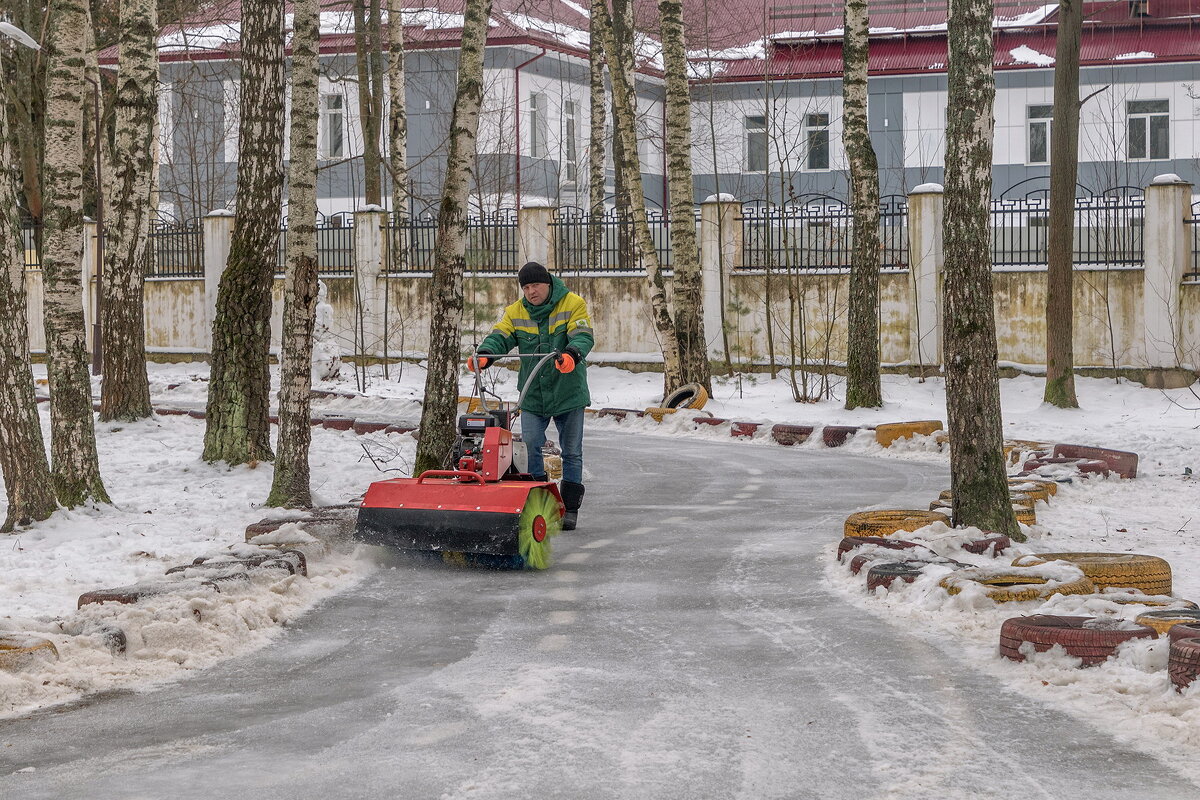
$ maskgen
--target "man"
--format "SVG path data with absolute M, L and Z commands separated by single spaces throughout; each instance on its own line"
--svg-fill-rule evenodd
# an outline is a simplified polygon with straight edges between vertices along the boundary
M 584 359 L 595 345 L 592 324 L 585 301 L 539 263 L 529 261 L 520 270 L 517 277 L 524 298 L 507 307 L 495 328 L 484 340 L 477 351 L 481 357 L 467 359 L 470 370 L 486 368 L 491 360 L 485 356 L 504 354 L 516 347 L 521 354 L 560 352 L 553 369 L 542 369 L 525 395 L 521 408 L 522 438 L 528 449 L 528 470 L 537 479 L 546 480 L 542 450 L 548 425 L 552 419 L 558 431 L 564 470 L 560 491 L 566 510 L 562 530 L 574 530 L 584 493 L 582 446 L 585 408 L 590 402 Z M 522 358 L 517 388 L 524 388 L 538 360 Z

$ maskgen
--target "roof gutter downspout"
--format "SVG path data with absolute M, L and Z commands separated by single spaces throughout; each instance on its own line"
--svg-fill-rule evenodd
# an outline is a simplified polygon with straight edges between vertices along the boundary
M 521 207 L 521 85 L 521 70 L 528 65 L 547 55 L 547 49 L 542 47 L 541 52 L 516 66 L 514 70 L 515 96 L 516 100 L 515 107 L 515 204 L 518 213 Z

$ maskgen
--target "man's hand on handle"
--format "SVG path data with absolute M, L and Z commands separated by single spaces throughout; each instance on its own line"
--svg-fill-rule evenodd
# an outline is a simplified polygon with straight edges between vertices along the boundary
M 468 370 L 472 372 L 477 372 L 490 366 L 493 360 L 487 356 L 493 355 L 483 350 L 477 352 L 474 356 L 468 357 L 466 364 Z
M 575 368 L 577 363 L 582 360 L 582 356 L 575 347 L 568 346 L 564 350 L 558 357 L 555 362 L 555 366 L 558 371 L 565 374 L 572 372 Z

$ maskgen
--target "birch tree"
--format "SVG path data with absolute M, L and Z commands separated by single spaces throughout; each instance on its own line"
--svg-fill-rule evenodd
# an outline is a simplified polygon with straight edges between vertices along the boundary
M 207 462 L 222 461 L 234 465 L 274 458 L 270 447 L 269 402 L 269 349 L 272 288 L 276 266 L 282 196 L 282 140 L 284 109 L 282 4 L 261 0 L 244 0 L 242 7 L 242 71 L 236 199 L 237 223 L 226 266 L 219 285 L 211 351 L 212 366 L 207 408 L 203 457 Z
M 674 326 L 679 348 L 680 384 L 698 383 L 711 393 L 711 371 L 703 322 L 703 289 L 694 218 L 694 187 L 692 167 L 691 104 L 681 2 L 677 0 L 660 0 L 659 5 L 666 85 L 666 143 L 671 225 L 669 229 L 674 273 L 673 290 Z
M 648 224 L 636 135 L 636 99 L 633 87 L 633 59 L 631 54 L 618 49 L 612 17 L 606 8 L 601 8 L 599 18 L 592 18 L 593 31 L 601 35 L 612 84 L 616 139 L 620 146 L 620 158 L 615 160 L 615 166 L 622 175 L 622 183 L 629 196 L 637 248 L 646 268 L 652 319 L 664 358 L 664 396 L 683 385 L 679 345 L 666 296 L 665 281 Z
M 1073 253 L 1074 207 L 1078 166 L 1080 41 L 1083 15 L 1082 0 L 1060 0 L 1056 36 L 1056 50 L 1051 147 L 1046 318 L 1046 379 L 1043 401 L 1062 408 L 1078 408 L 1073 369 Z
M 439 211 L 432 281 L 427 373 L 414 474 L 443 467 L 449 459 L 455 437 L 455 413 L 457 405 L 459 364 L 464 297 L 464 278 L 467 235 L 467 203 L 472 180 L 479 115 L 483 92 L 483 61 L 492 0 L 467 0 L 464 15 L 456 91 L 450 126 L 446 174 Z
M 383 92 L 381 0 L 353 0 L 352 9 L 358 84 L 357 93 L 363 143 L 364 199 L 367 204 L 380 205 L 382 200 L 380 138 Z
M 882 406 L 880 378 L 879 317 L 879 179 L 877 158 L 870 136 L 867 117 L 868 88 L 869 16 L 867 0 L 847 0 L 844 13 L 843 58 L 843 140 L 849 164 L 852 215 L 852 249 L 849 285 L 846 409 Z
M 604 58 L 602 38 L 597 31 L 597 18 L 601 19 L 605 8 L 605 0 L 592 0 L 589 27 L 589 141 L 588 148 L 589 224 L 587 245 L 589 266 L 594 269 L 602 269 L 603 241 L 604 229 L 601 218 L 604 213 L 605 181 L 606 104 Z
M 83 288 L 80 268 L 84 234 L 82 204 L 84 42 L 90 21 L 88 6 L 80 0 L 67 0 L 54 6 L 49 22 L 44 168 L 44 243 L 42 252 L 44 320 L 51 405 L 51 446 L 52 484 L 59 503 L 70 508 L 89 501 L 110 502 L 100 475 L 97 454 L 83 312 Z
M 407 160 L 408 149 L 407 144 L 406 86 L 402 11 L 404 6 L 403 0 L 389 0 L 388 53 L 389 112 L 388 116 L 389 168 L 392 184 L 392 215 L 393 237 L 391 244 L 393 248 L 392 259 L 393 269 L 402 270 L 407 267 L 408 253 L 407 228 L 410 193 Z
M 5 516 L 0 524 L 0 532 L 11 532 L 15 527 L 48 518 L 57 508 L 37 410 L 28 343 L 24 257 L 14 174 L 6 168 L 0 176 L 0 472 L 4 479 L 8 504 Z M 13 164 L 7 102 L 0 102 L 0 164 Z M 0 35 L 0 61 L 4 61 L 10 46 Z
M 152 414 L 145 358 L 143 291 L 149 256 L 149 231 L 154 160 L 154 129 L 158 112 L 157 13 L 155 0 L 126 0 L 120 4 L 119 71 L 114 105 L 115 138 L 111 153 L 111 178 L 106 190 L 111 221 L 106 230 L 104 257 L 104 299 L 101 324 L 104 359 L 100 419 L 132 421 Z
M 283 322 L 280 363 L 280 387 L 278 395 L 279 437 L 272 485 L 267 505 L 301 508 L 312 506 L 309 466 L 313 332 L 318 291 L 316 221 L 316 198 L 319 36 L 318 0 L 296 0 L 293 7 L 290 143 L 288 183 L 288 213 Z
M 989 219 L 995 92 L 992 33 L 993 6 L 991 0 L 950 0 L 945 209 L 943 232 L 945 247 L 943 328 L 954 523 L 1007 534 L 1023 541 L 1010 504 L 1004 458 L 992 284 Z

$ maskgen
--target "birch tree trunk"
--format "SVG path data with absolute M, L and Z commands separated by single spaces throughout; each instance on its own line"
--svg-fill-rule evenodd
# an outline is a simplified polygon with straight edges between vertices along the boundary
M 879 319 L 879 181 L 877 157 L 870 137 L 867 115 L 868 91 L 869 12 L 866 0 L 847 0 L 844 17 L 843 60 L 844 125 L 843 138 L 850 171 L 853 246 L 849 284 L 847 379 L 845 409 L 882 406 L 880 374 Z
M 945 212 L 943 227 L 945 254 L 943 328 L 954 523 L 1004 533 L 1023 541 L 1010 504 L 1005 469 L 992 287 L 989 218 L 992 158 L 994 84 L 992 28 L 993 6 L 991 0 L 950 0 Z
M 588 151 L 589 223 L 587 243 L 588 263 L 592 269 L 603 269 L 603 243 L 604 229 L 601 218 L 604 212 L 605 180 L 606 102 L 604 75 L 604 56 L 602 40 L 596 29 L 598 15 L 603 13 L 605 0 L 591 0 L 589 55 L 590 64 L 589 83 L 589 144 Z
M 44 243 L 42 257 L 44 296 L 44 320 L 51 401 L 51 455 L 53 488 L 59 503 L 70 508 L 89 501 L 110 502 L 99 473 L 84 325 L 81 262 L 84 235 L 82 205 L 83 127 L 82 123 L 84 60 L 83 45 L 90 22 L 88 6 L 79 0 L 68 0 L 56 6 L 50 20 L 45 134 L 44 191 Z
M 454 442 L 463 308 L 468 196 L 471 187 L 480 109 L 483 93 L 483 60 L 492 0 L 467 0 L 461 44 L 456 92 L 450 127 L 446 174 L 439 212 L 432 281 L 427 373 L 414 474 L 443 467 L 449 460 Z
M 637 144 L 635 116 L 636 110 L 634 93 L 631 88 L 633 63 L 631 58 L 623 58 L 617 44 L 611 17 L 605 8 L 599 18 L 592 18 L 593 29 L 599 27 L 610 72 L 614 98 L 614 123 L 622 157 L 616 167 L 623 176 L 623 183 L 629 194 L 637 247 L 646 267 L 652 318 L 664 359 L 664 396 L 683 384 L 679 345 L 667 300 L 664 279 L 648 224 Z
M 105 201 L 110 214 L 105 237 L 102 330 L 104 365 L 101 396 L 100 419 L 133 421 L 152 414 L 145 360 L 143 289 L 150 254 L 148 234 L 152 209 L 151 200 L 155 122 L 158 114 L 157 11 L 155 0 L 127 0 L 120 5 L 119 73 L 115 101 L 115 137 Z
M 266 0 L 244 0 L 242 7 L 242 74 L 239 131 L 239 153 L 236 196 L 237 223 L 226 266 L 219 285 L 213 330 L 212 361 L 203 456 L 207 462 L 224 461 L 232 465 L 272 459 L 269 419 L 269 353 L 272 288 L 276 266 L 282 196 L 282 141 L 284 102 L 282 5 Z
M 1079 97 L 1080 42 L 1083 12 L 1081 0 L 1060 0 L 1057 30 L 1051 149 L 1046 319 L 1046 379 L 1044 401 L 1061 408 L 1078 408 L 1073 371 L 1073 236 L 1080 108 Z
M 703 324 L 703 288 L 696 234 L 692 161 L 691 110 L 681 0 L 659 0 L 666 85 L 666 141 L 670 204 L 670 238 L 674 275 L 672 304 L 675 312 L 674 325 L 679 348 L 680 384 L 698 383 L 711 394 L 711 370 Z M 667 386 L 668 393 L 678 388 Z
M 318 291 L 316 221 L 317 206 L 316 197 L 318 93 L 318 52 L 319 30 L 318 0 L 296 0 L 293 7 L 290 143 L 288 186 L 288 227 L 278 402 L 279 432 L 273 479 L 267 505 L 307 509 L 312 505 L 309 466 L 313 332 Z
M 367 204 L 381 205 L 382 197 L 379 139 L 381 110 L 382 86 L 380 24 L 380 0 L 354 0 L 353 5 L 354 32 L 358 83 L 358 102 L 363 143 L 364 197 Z
M 8 505 L 0 529 L 4 533 L 50 516 L 56 508 L 50 470 L 42 438 L 29 356 L 23 242 L 20 229 L 16 191 L 11 175 L 0 176 L 0 472 L 4 479 Z M 0 163 L 12 164 L 7 102 L 0 102 Z M 0 54 L 9 47 L 0 41 Z
M 407 154 L 406 80 L 404 54 L 404 39 L 402 13 L 404 6 L 403 0 L 389 0 L 389 49 L 388 72 L 390 97 L 389 112 L 389 167 L 392 183 L 392 239 L 391 268 L 396 271 L 402 271 L 407 268 L 409 253 L 407 230 L 410 197 Z

